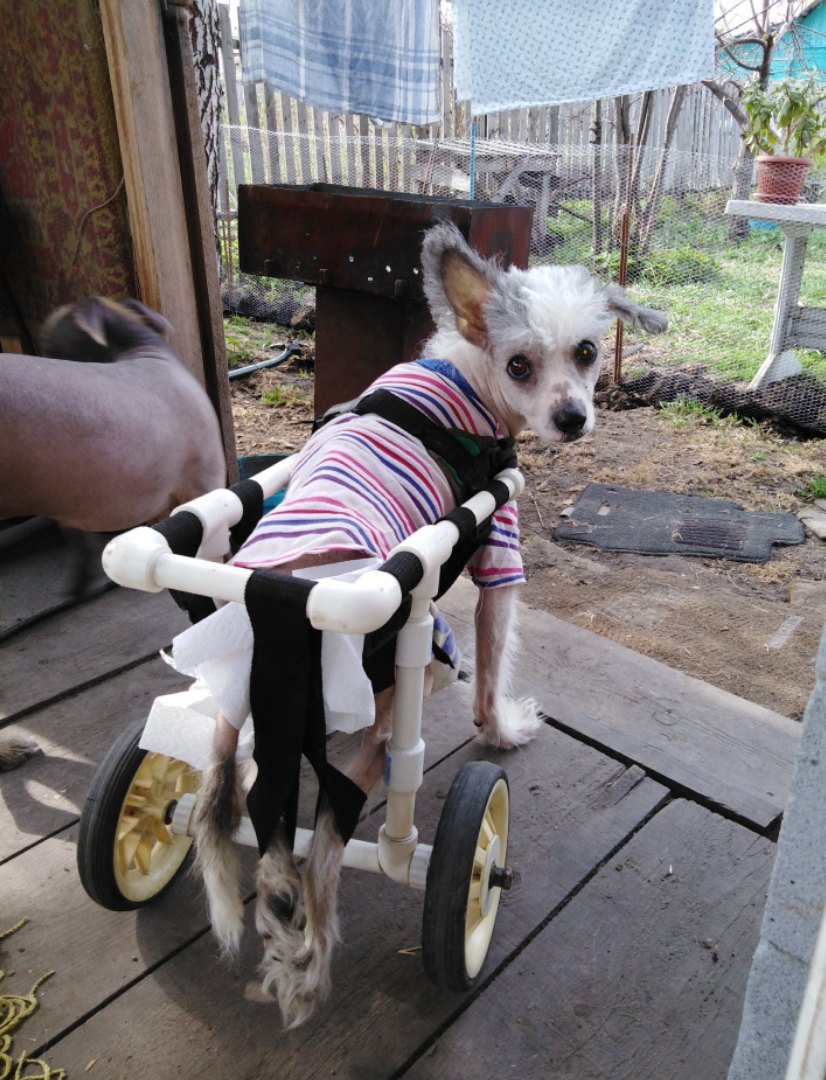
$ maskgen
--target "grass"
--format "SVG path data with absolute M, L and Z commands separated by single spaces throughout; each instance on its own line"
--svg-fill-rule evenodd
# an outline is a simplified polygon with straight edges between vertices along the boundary
M 800 497 L 809 500 L 822 499 L 826 499 L 826 475 L 816 473 L 806 479 L 795 491 Z
M 670 323 L 663 360 L 670 366 L 704 364 L 726 379 L 749 381 L 766 355 L 771 333 L 782 255 L 782 243 L 771 234 L 756 233 L 738 245 L 730 242 L 716 256 L 720 274 L 714 284 L 694 283 L 658 288 L 641 281 L 633 292 L 640 301 L 668 311 Z M 826 292 L 826 238 L 816 234 L 811 239 L 801 290 L 801 304 L 819 307 Z M 795 353 L 805 373 L 826 379 L 826 352 L 796 349 Z
M 300 388 L 293 386 L 287 386 L 283 387 L 277 386 L 271 390 L 261 392 L 260 399 L 263 405 L 274 407 L 280 407 L 298 403 L 306 399 L 306 395 Z
M 694 424 L 702 423 L 712 425 L 720 424 L 725 420 L 721 411 L 695 400 L 681 396 L 674 400 L 661 403 L 659 407 L 662 415 L 676 427 L 684 427 Z
M 704 365 L 725 380 L 750 381 L 768 352 L 783 249 L 781 230 L 752 229 L 746 239 L 736 243 L 728 238 L 729 219 L 723 215 L 727 193 L 714 192 L 663 200 L 649 258 L 636 264 L 638 279 L 628 287 L 637 301 L 665 310 L 671 319 L 667 336 L 656 344 L 662 366 Z M 548 221 L 548 229 L 553 238 L 552 260 L 557 263 L 585 262 L 606 278 L 616 277 L 618 252 L 594 258 L 592 248 L 591 205 L 588 200 L 568 200 L 557 217 Z M 809 240 L 800 298 L 803 305 L 821 307 L 826 293 L 826 232 L 815 229 Z M 826 380 L 826 351 L 795 349 L 804 372 Z M 629 330 L 625 333 L 628 343 L 647 339 Z

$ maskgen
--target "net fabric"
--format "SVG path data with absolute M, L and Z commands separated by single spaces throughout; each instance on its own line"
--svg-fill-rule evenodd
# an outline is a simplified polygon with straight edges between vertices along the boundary
M 647 402 L 689 397 L 721 411 L 773 418 L 803 434 L 826 435 L 826 311 L 818 310 L 826 291 L 826 234 L 814 226 L 806 237 L 805 257 L 778 295 L 787 240 L 781 224 L 726 215 L 732 180 L 732 148 L 721 143 L 716 153 L 702 154 L 673 149 L 522 141 L 514 138 L 416 138 L 398 128 L 371 126 L 367 135 L 345 134 L 326 117 L 323 125 L 299 133 L 232 126 L 224 127 L 221 165 L 222 289 L 226 309 L 288 325 L 302 319 L 313 306 L 313 291 L 294 282 L 252 277 L 238 273 L 235 216 L 237 183 L 329 184 L 468 199 L 473 185 L 476 200 L 533 205 L 534 213 L 530 263 L 584 263 L 604 280 L 618 280 L 623 217 L 628 219 L 627 285 L 637 301 L 669 312 L 672 327 L 666 336 L 654 339 L 626 330 L 622 350 L 622 381 L 632 394 Z M 769 352 L 776 303 L 788 305 L 794 343 L 790 347 L 799 366 L 780 381 L 752 391 L 748 387 Z M 801 199 L 814 203 L 823 197 L 824 171 L 808 170 Z M 613 358 L 614 342 L 606 341 L 606 356 Z

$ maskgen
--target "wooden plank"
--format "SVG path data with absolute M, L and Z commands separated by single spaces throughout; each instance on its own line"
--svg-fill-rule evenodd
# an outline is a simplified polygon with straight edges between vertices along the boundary
M 314 181 L 319 182 L 328 182 L 328 169 L 325 156 L 326 142 L 324 135 L 323 116 L 322 110 L 316 107 L 312 107 L 308 111 L 311 115 L 311 130 L 308 132 L 314 166 Z
M 641 766 L 679 789 L 686 790 L 765 830 L 780 818 L 787 798 L 799 740 L 800 726 L 791 720 L 546 613 L 523 608 L 519 674 L 520 691 L 535 696 L 544 712 L 563 728 Z M 461 611 L 453 612 L 452 593 L 439 604 L 453 621 L 462 621 Z M 454 587 L 457 595 L 474 587 L 463 579 Z
M 279 92 L 281 115 L 281 128 L 283 144 L 284 166 L 286 177 L 286 182 L 292 184 L 297 182 L 296 173 L 295 148 L 293 134 L 292 105 L 291 100 L 286 94 Z
M 359 186 L 357 174 L 356 154 L 357 118 L 351 114 L 344 114 L 341 119 L 341 123 L 345 140 L 345 147 L 347 167 L 347 175 L 346 184 L 355 187 Z
M 269 172 L 269 183 L 281 183 L 281 159 L 283 155 L 283 136 L 279 135 L 278 113 L 275 92 L 269 82 L 264 82 L 264 96 L 267 137 L 267 152 Z
M 88 577 L 84 588 L 89 597 L 111 584 L 100 566 L 100 555 L 109 537 L 103 534 L 85 534 L 82 544 L 72 542 L 70 535 L 48 518 L 36 517 L 5 525 L 0 534 L 0 641 L 22 631 L 36 620 L 49 617 L 62 607 L 72 604 L 73 585 L 82 564 Z
M 262 125 L 259 113 L 258 86 L 255 82 L 247 81 L 243 84 L 246 118 L 247 137 L 249 141 L 251 174 L 253 183 L 265 183 L 265 176 L 264 153 L 261 132 Z
M 186 193 L 185 206 L 192 256 L 193 277 L 202 350 L 204 384 L 220 423 L 227 474 L 227 485 L 239 480 L 235 434 L 229 383 L 217 249 L 217 224 L 208 182 L 206 151 L 195 78 L 195 62 L 190 34 L 189 13 L 176 8 L 176 15 L 165 22 L 169 74 L 178 133 L 182 180 Z
M 221 56 L 223 64 L 224 88 L 227 106 L 229 126 L 236 127 L 240 126 L 240 116 L 237 89 L 237 77 L 228 4 L 218 4 L 221 35 Z M 231 146 L 231 153 L 233 164 L 233 188 L 231 203 L 235 205 L 237 185 L 244 180 L 243 156 L 238 131 L 227 133 Z
M 0 647 L 3 677 L 0 687 L 0 723 L 8 721 L 24 709 L 30 709 L 106 676 L 114 670 L 153 654 L 170 643 L 173 637 L 189 624 L 186 616 L 166 593 L 152 594 L 117 588 L 21 632 Z
M 259 949 L 248 924 L 239 963 L 230 969 L 217 965 L 211 940 L 202 938 L 143 979 L 49 1049 L 50 1060 L 80 1074 L 92 1057 L 102 1074 L 133 1080 L 155 1070 L 160 1046 L 167 1075 L 200 1075 L 326 1077 L 347 1062 L 348 1074 L 364 1078 L 393 1076 L 412 1052 L 447 1022 L 462 1000 L 459 996 L 437 992 L 425 979 L 417 950 L 422 897 L 382 879 L 345 871 L 341 900 L 343 944 L 336 958 L 333 995 L 308 1025 L 282 1037 L 275 1005 L 262 999 L 254 978 Z M 493 964 L 501 960 L 658 805 L 664 793 L 661 786 L 548 728 L 529 752 L 501 756 L 509 771 L 514 806 L 510 860 L 521 875 L 521 885 L 505 897 L 494 945 Z M 72 950 L 64 962 L 76 985 L 71 1001 L 54 978 L 43 1008 L 26 1022 L 36 1044 L 46 1035 L 61 1032 L 68 1016 L 79 1014 L 81 1001 L 100 1003 L 119 972 L 109 974 L 109 985 L 98 986 L 92 958 L 75 957 L 70 934 L 61 946 Z M 444 793 L 463 761 L 480 755 L 472 746 L 457 753 L 427 775 L 417 821 L 423 835 L 431 837 Z M 132 932 L 127 926 L 125 948 L 119 945 L 115 931 L 102 922 L 95 949 L 119 953 L 124 968 L 130 964 Z M 138 971 L 146 968 L 142 942 L 153 937 L 154 915 L 148 910 L 138 920 Z M 34 970 L 52 960 L 34 941 L 27 943 L 26 961 Z M 375 835 L 375 823 L 368 821 L 359 830 L 370 838 Z M 376 1030 L 392 1030 L 393 1039 L 376 1038 Z
M 52 835 L 71 826 L 79 817 L 97 764 L 123 729 L 148 713 L 154 697 L 184 689 L 192 682 L 158 658 L 27 717 L 24 721 L 4 729 L 4 733 L 27 736 L 35 739 L 43 752 L 18 769 L 2 776 L 3 804 L 0 808 L 0 862 Z
M 101 0 L 100 9 L 122 158 L 134 260 L 141 299 L 168 319 L 172 327 L 170 340 L 184 362 L 199 381 L 204 382 L 202 350 L 185 209 L 162 26 L 160 5 L 152 0 L 139 0 L 125 5 L 115 0 Z
M 56 972 L 38 995 L 42 1006 L 17 1034 L 19 1048 L 31 1051 L 99 1007 L 106 997 L 120 992 L 188 941 L 206 933 L 208 924 L 200 886 L 194 876 L 185 872 L 170 891 L 139 912 L 114 912 L 103 909 L 86 896 L 77 876 L 76 861 L 77 825 L 0 867 L 3 880 L 3 917 L 10 925 L 25 917 L 29 920 L 4 947 L 5 991 L 27 992 L 36 978 L 46 971 Z M 81 1077 L 90 1059 L 96 1056 L 92 1045 L 82 1046 L 73 1074 Z M 208 955 L 215 964 L 215 944 L 209 941 Z M 120 1071 L 99 1070 L 99 1075 L 120 1076 Z M 57 1058 L 49 1053 L 50 1064 L 57 1065 Z
M 493 1075 L 497 1065 L 513 1076 L 560 1080 L 607 1077 L 613 1080 L 724 1080 L 736 1040 L 743 997 L 773 859 L 774 845 L 694 804 L 677 801 L 658 814 L 598 874 L 404 1076 L 412 1080 L 434 1077 Z
M 296 100 L 297 135 L 295 140 L 297 153 L 297 183 L 312 183 L 309 152 L 310 148 L 308 134 L 308 124 L 307 103 L 302 100 Z

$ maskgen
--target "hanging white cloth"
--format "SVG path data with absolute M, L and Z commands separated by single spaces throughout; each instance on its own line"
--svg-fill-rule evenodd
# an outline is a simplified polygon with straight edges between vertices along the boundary
M 459 100 L 470 100 L 474 115 L 514 108 L 592 100 L 698 82 L 714 76 L 715 54 L 713 0 L 576 0 L 507 0 L 453 0 L 455 81 Z
M 439 0 L 243 0 L 238 11 L 244 80 L 264 80 L 287 94 L 334 113 L 348 112 L 411 124 L 427 124 L 439 121 Z

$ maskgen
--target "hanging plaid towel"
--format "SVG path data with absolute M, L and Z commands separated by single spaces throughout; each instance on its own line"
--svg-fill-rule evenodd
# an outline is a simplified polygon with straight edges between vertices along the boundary
M 454 0 L 455 74 L 458 100 L 470 100 L 474 116 L 514 108 L 592 100 L 698 82 L 714 76 L 714 0 L 580 0 L 576 4 L 563 0 Z
M 376 118 L 412 124 L 433 123 L 439 121 L 439 0 L 297 0 L 242 0 L 239 13 L 244 80 L 265 81 L 289 95 L 332 113 L 357 113 Z

